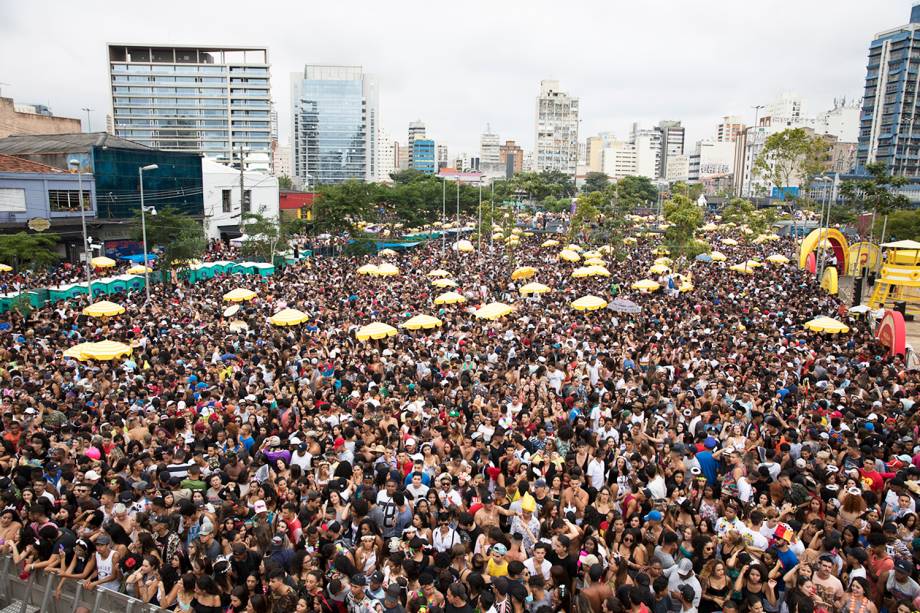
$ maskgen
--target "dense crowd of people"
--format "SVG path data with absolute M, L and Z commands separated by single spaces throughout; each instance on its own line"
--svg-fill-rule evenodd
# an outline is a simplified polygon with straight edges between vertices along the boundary
M 89 590 L 114 590 L 180 613 L 313 611 L 327 613 L 587 611 L 614 613 L 910 613 L 920 607 L 917 418 L 918 375 L 877 343 L 862 319 L 840 336 L 809 332 L 802 325 L 817 315 L 845 316 L 846 308 L 798 267 L 766 265 L 747 275 L 728 270 L 728 264 L 796 249 L 792 240 L 718 247 L 730 257 L 727 264 L 692 262 L 693 291 L 681 293 L 665 272 L 662 291 L 644 294 L 629 289 L 652 266 L 657 238 L 619 246 L 607 258 L 612 277 L 572 278 L 573 267 L 541 244 L 545 236 L 527 237 L 513 250 L 485 240 L 480 251 L 463 255 L 435 240 L 385 260 L 400 267 L 399 277 L 357 275 L 357 268 L 380 257 L 312 257 L 261 279 L 228 274 L 197 283 L 155 287 L 149 304 L 141 292 L 110 297 L 128 312 L 103 320 L 82 316 L 85 298 L 54 304 L 28 315 L 5 314 L 12 328 L 0 337 L 0 421 L 2 425 L 0 551 L 11 555 L 21 576 L 44 571 L 74 582 Z M 393 326 L 421 313 L 439 317 L 442 327 L 361 342 L 354 331 L 376 320 Z M 113 361 L 82 361 L 62 356 L 73 344 L 105 339 L 130 343 L 132 355 Z M 574 311 L 569 303 L 586 294 L 634 301 L 641 312 Z M 430 270 L 447 269 L 467 303 L 437 306 Z M 522 297 L 510 272 L 525 264 L 539 269 L 534 279 L 553 289 L 542 296 Z M 493 322 L 474 318 L 469 309 L 492 300 L 512 304 L 514 312 Z M 241 285 L 259 294 L 229 318 L 222 295 Z M 311 315 L 302 326 L 273 327 L 267 318 L 287 306 Z

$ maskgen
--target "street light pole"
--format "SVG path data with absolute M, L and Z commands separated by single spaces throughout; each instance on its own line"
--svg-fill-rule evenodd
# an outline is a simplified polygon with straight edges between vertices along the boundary
M 139 176 L 140 200 L 142 224 L 143 253 L 145 285 L 146 299 L 149 304 L 150 300 L 150 290 L 147 241 L 146 232 L 146 225 L 145 221 L 146 213 L 144 202 L 143 183 L 143 174 L 144 170 L 154 170 L 158 169 L 158 164 L 153 164 L 144 166 L 138 168 Z
M 442 258 L 446 249 L 446 230 L 445 226 L 446 222 L 446 175 L 442 180 L 442 216 L 441 220 L 442 246 Z
M 480 253 L 480 258 L 481 260 L 482 230 L 482 177 L 480 174 L 479 183 L 479 193 L 478 216 L 478 249 Z
M 92 300 L 92 288 L 91 286 L 92 280 L 89 243 L 86 224 L 85 210 L 83 197 L 82 180 L 82 173 L 79 160 L 73 159 L 68 162 L 69 167 L 75 167 L 77 172 L 81 223 L 84 249 L 85 269 L 88 289 L 90 300 Z
M 816 179 L 824 185 L 822 207 L 819 221 L 821 225 L 821 231 L 819 235 L 819 247 L 821 250 L 821 259 L 820 266 L 816 267 L 817 279 L 820 281 L 823 275 L 826 262 L 827 248 L 824 244 L 829 233 L 830 201 L 827 190 L 827 182 L 831 180 L 827 177 L 820 177 Z

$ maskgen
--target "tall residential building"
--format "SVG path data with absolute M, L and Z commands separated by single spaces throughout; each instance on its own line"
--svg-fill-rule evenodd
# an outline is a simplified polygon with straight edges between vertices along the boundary
M 661 144 L 662 150 L 660 158 L 659 175 L 660 178 L 667 179 L 668 175 L 668 165 L 671 157 L 684 155 L 685 135 L 685 130 L 680 121 L 665 120 L 660 122 L 657 128 L 661 135 Z
M 426 174 L 433 175 L 437 171 L 435 142 L 430 139 L 416 138 L 412 143 L 412 168 Z
M 836 137 L 840 142 L 857 143 L 859 138 L 860 114 L 862 103 L 860 99 L 851 100 L 834 98 L 834 106 L 831 110 L 818 114 L 814 128 L 816 133 L 824 135 L 830 135 Z
M 491 132 L 487 126 L 487 131 L 481 135 L 480 144 L 480 164 L 498 165 L 502 162 L 500 152 L 500 142 L 499 135 Z
M 505 166 L 505 176 L 508 178 L 523 171 L 524 154 L 523 149 L 512 140 L 507 140 L 500 148 L 500 157 Z
M 632 142 L 621 141 L 611 138 L 606 140 L 606 145 L 602 152 L 602 170 L 611 180 L 618 180 L 626 176 L 642 176 L 652 179 L 657 178 L 657 147 L 651 135 L 637 134 Z
M 795 121 L 797 119 L 806 117 L 806 106 L 804 100 L 799 94 L 791 92 L 783 92 L 779 97 L 766 106 L 764 116 L 778 118 Z
M 585 161 L 588 172 L 603 172 L 603 158 L 604 140 L 599 136 L 592 136 L 587 138 L 585 142 L 586 148 Z
M 735 142 L 745 127 L 741 118 L 737 116 L 724 116 L 717 128 L 716 142 Z
M 399 171 L 399 144 L 387 131 L 380 129 L 377 136 L 376 156 L 377 156 L 375 181 L 380 182 L 388 182 L 391 180 L 390 175 Z
M 290 146 L 284 146 L 279 144 L 274 148 L 273 157 L 273 174 L 278 177 L 285 176 L 289 178 L 293 178 L 292 174 L 291 157 L 291 150 Z
M 426 128 L 424 123 L 419 120 L 412 122 L 410 122 L 408 130 L 408 139 L 407 144 L 409 167 L 413 167 L 414 160 L 413 156 L 414 142 L 417 139 L 426 139 Z
M 561 91 L 558 80 L 542 80 L 540 93 L 536 101 L 536 132 L 534 158 L 536 171 L 557 170 L 573 176 L 576 171 L 578 155 L 579 100 Z
M 351 179 L 371 181 L 377 177 L 376 158 L 375 152 L 379 127 L 377 82 L 374 77 L 364 72 L 362 66 L 307 65 L 302 73 L 292 73 L 291 78 L 292 144 L 295 176 L 306 186 L 340 183 Z
M 877 34 L 869 47 L 867 70 L 856 159 L 856 170 L 861 173 L 867 163 L 883 162 L 893 174 L 904 176 L 920 176 L 920 135 L 914 127 L 920 119 L 917 80 L 917 73 L 920 68 L 920 5 L 916 4 L 912 8 L 909 23 Z
M 638 123 L 634 122 L 631 127 L 630 134 L 628 142 L 634 145 L 642 147 L 646 147 L 651 151 L 652 159 L 644 162 L 642 173 L 636 173 L 653 179 L 661 177 L 662 159 L 662 134 L 658 128 L 640 128 Z M 605 147 L 610 146 L 605 144 Z
M 706 139 L 697 142 L 694 153 L 689 156 L 689 172 L 688 180 L 692 183 L 697 183 L 711 177 L 732 174 L 734 166 L 735 143 L 728 141 L 714 141 Z
M 436 165 L 438 170 L 444 168 L 449 167 L 449 154 L 447 145 L 442 144 L 438 144 L 436 148 Z
M 269 171 L 271 162 L 271 122 L 270 67 L 267 49 L 263 47 L 157 46 L 120 43 L 108 45 L 108 64 L 115 135 L 158 149 L 196 152 L 220 162 L 239 164 L 241 146 L 246 169 Z

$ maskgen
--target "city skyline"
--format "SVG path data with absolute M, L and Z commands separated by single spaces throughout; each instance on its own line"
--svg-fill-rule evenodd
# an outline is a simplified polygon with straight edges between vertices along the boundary
M 877 33 L 906 22 L 911 3 L 900 0 L 880 3 L 820 2 L 797 5 L 795 19 L 789 19 L 786 2 L 770 2 L 758 10 L 741 10 L 732 2 L 678 3 L 625 10 L 609 6 L 585 7 L 585 12 L 558 13 L 550 3 L 536 3 L 526 16 L 508 7 L 492 9 L 488 20 L 479 19 L 475 6 L 453 17 L 451 31 L 439 33 L 432 54 L 411 53 L 409 37 L 393 36 L 392 32 L 424 30 L 434 15 L 421 3 L 402 5 L 397 9 L 344 2 L 311 13 L 313 27 L 297 30 L 297 19 L 235 20 L 242 3 L 228 2 L 219 14 L 194 5 L 165 1 L 163 9 L 138 20 L 130 7 L 90 1 L 79 6 L 42 3 L 0 6 L 0 51 L 9 59 L 28 46 L 30 61 L 8 63 L 0 72 L 3 95 L 21 102 L 48 104 L 56 115 L 84 118 L 89 107 L 92 129 L 103 131 L 110 108 L 105 43 L 119 41 L 167 44 L 251 45 L 267 47 L 271 57 L 272 97 L 281 120 L 281 143 L 291 140 L 289 73 L 307 64 L 356 64 L 377 77 L 380 91 L 380 126 L 401 140 L 410 121 L 422 119 L 437 142 L 449 145 L 451 152 L 476 152 L 487 123 L 502 140 L 513 139 L 529 151 L 534 148 L 534 101 L 541 80 L 554 79 L 581 102 L 579 140 L 607 130 L 624 139 L 632 122 L 649 127 L 667 119 L 681 120 L 687 129 L 686 144 L 712 137 L 723 115 L 739 115 L 747 124 L 753 120 L 753 105 L 767 103 L 786 90 L 799 93 L 813 111 L 830 108 L 834 97 L 860 97 L 864 85 L 867 45 Z M 296 14 L 297 4 L 277 2 L 266 5 L 266 15 Z M 177 23 L 168 9 L 182 7 L 184 19 Z M 43 42 L 35 45 L 35 25 L 42 22 Z M 53 7 L 55 20 L 41 19 Z

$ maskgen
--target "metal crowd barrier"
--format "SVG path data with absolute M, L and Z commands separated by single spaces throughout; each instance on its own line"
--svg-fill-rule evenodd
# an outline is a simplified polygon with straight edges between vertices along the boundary
M 82 582 L 72 579 L 65 579 L 61 591 L 60 598 L 55 598 L 54 593 L 61 579 L 56 575 L 39 571 L 33 571 L 25 581 L 19 577 L 19 566 L 13 564 L 11 556 L 1 556 L 0 561 L 0 613 L 32 613 L 36 611 L 43 613 L 74 613 L 80 607 L 84 607 L 91 613 L 168 613 L 165 609 L 141 601 L 124 593 L 97 589 L 90 591 L 83 588 Z

